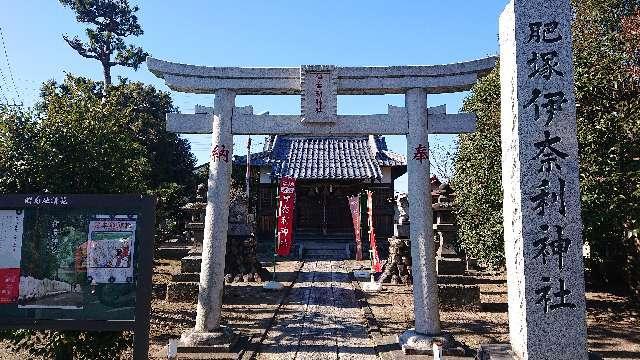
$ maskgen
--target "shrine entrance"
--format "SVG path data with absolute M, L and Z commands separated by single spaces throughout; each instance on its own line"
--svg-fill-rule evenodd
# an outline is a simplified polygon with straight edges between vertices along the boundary
M 406 136 L 408 185 L 415 325 L 400 336 L 400 342 L 407 347 L 428 343 L 441 334 L 437 279 L 434 251 L 428 134 L 456 134 L 475 131 L 475 115 L 467 113 L 447 114 L 445 106 L 427 107 L 428 94 L 469 91 L 479 78 L 489 73 L 496 65 L 496 56 L 463 63 L 429 66 L 339 67 L 329 65 L 310 65 L 292 68 L 260 68 L 208 67 L 179 64 L 148 58 L 147 65 L 150 71 L 162 78 L 171 89 L 186 92 L 215 94 L 213 108 L 196 108 L 196 114 L 167 113 L 167 130 L 178 133 L 210 133 L 212 138 L 206 218 L 196 322 L 194 329 L 184 334 L 181 341 L 186 346 L 200 345 L 222 340 L 229 332 L 221 324 L 222 296 L 224 281 L 225 253 L 227 237 L 233 144 L 233 135 L 291 135 L 325 137 L 329 155 L 342 148 L 338 136 L 359 137 L 371 146 L 379 147 L 370 134 Z M 385 176 L 379 162 L 392 165 L 394 158 L 384 151 L 374 154 L 376 167 L 370 156 L 360 151 L 362 146 L 349 150 L 364 156 L 362 165 L 349 163 L 344 158 L 323 157 L 316 152 L 318 139 L 314 139 L 310 145 L 290 146 L 289 150 L 300 149 L 300 156 L 290 163 L 271 164 L 282 167 L 281 176 L 303 182 L 308 178 L 305 164 L 326 160 L 330 176 L 338 169 L 344 169 L 346 176 L 355 181 L 354 172 L 361 170 L 372 185 Z M 337 95 L 378 95 L 382 94 L 405 94 L 405 107 L 389 106 L 386 114 L 358 115 L 339 115 L 337 109 Z M 251 106 L 239 107 L 235 105 L 236 95 L 301 95 L 301 115 L 255 114 Z M 342 227 L 342 216 L 349 220 L 346 208 L 335 208 L 342 202 L 330 201 L 333 196 L 332 186 L 313 188 L 301 186 L 298 191 L 311 202 L 319 203 L 320 215 L 332 214 L 322 219 L 321 230 L 334 220 L 337 229 Z M 302 224 L 318 231 L 317 212 L 306 213 L 302 213 Z M 281 231 L 285 238 L 292 232 Z
M 215 95 L 213 108 L 191 114 L 167 114 L 167 130 L 179 133 L 210 133 L 212 138 L 205 230 L 195 328 L 182 334 L 181 343 L 186 346 L 229 344 L 237 339 L 232 330 L 221 325 L 233 144 L 233 135 L 284 134 L 333 137 L 377 134 L 406 136 L 409 210 L 415 326 L 397 337 L 405 352 L 432 352 L 433 347 L 453 342 L 441 329 L 434 245 L 430 183 L 429 134 L 455 134 L 475 131 L 475 114 L 447 114 L 445 106 L 428 108 L 428 97 L 435 94 L 467 91 L 496 66 L 497 57 L 455 64 L 426 66 L 340 67 L 329 65 L 311 65 L 287 68 L 206 67 L 174 63 L 148 58 L 147 67 L 173 90 Z M 503 164 L 505 252 L 506 256 L 511 346 L 517 359 L 587 359 L 586 314 L 582 249 L 575 92 L 571 25 L 575 15 L 569 0 L 511 0 L 500 17 L 502 160 Z M 377 95 L 404 94 L 405 107 L 389 106 L 387 114 L 341 115 L 337 112 L 338 95 Z M 254 114 L 252 107 L 235 107 L 236 95 L 297 95 L 301 97 L 301 113 L 297 115 Z M 321 161 L 313 146 L 303 148 L 297 164 Z M 300 177 L 287 166 L 282 176 L 289 184 L 305 179 L 304 171 Z M 493 349 L 500 355 L 481 354 L 481 358 L 511 357 L 503 345 Z M 543 257 L 548 245 L 558 257 L 557 265 Z M 288 226 L 280 232 L 288 249 L 291 231 Z M 362 168 L 341 160 L 339 164 L 349 171 Z M 556 234 L 558 246 L 551 245 L 552 233 Z M 323 332 L 312 332 L 321 341 Z M 336 300 L 335 295 L 316 298 Z M 334 310 L 339 307 L 334 303 L 327 310 Z
M 353 237 L 352 222 L 347 200 L 347 196 L 358 192 L 353 186 L 341 186 L 328 183 L 321 183 L 311 182 L 309 183 L 301 182 L 297 184 L 296 195 L 296 221 L 295 225 L 296 237 L 310 236 L 315 237 L 329 236 L 333 238 L 342 236 L 343 237 L 348 236 Z

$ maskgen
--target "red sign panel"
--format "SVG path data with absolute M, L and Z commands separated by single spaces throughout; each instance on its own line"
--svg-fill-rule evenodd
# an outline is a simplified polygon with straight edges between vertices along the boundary
M 0 304 L 10 304 L 17 303 L 19 295 L 20 275 L 20 268 L 5 268 L 0 270 Z
M 349 207 L 352 215 L 354 230 L 356 246 L 356 260 L 362 260 L 362 251 L 361 230 L 360 221 L 361 217 L 360 204 L 360 197 L 357 195 L 348 197 Z
M 381 263 L 377 249 L 375 237 L 375 233 L 373 223 L 373 201 L 372 197 L 373 193 L 372 191 L 367 191 L 367 201 L 368 213 L 369 233 L 370 247 L 372 251 L 372 270 L 375 272 L 381 272 Z
M 295 204 L 295 179 L 293 178 L 283 177 L 281 180 L 279 196 L 277 235 L 277 254 L 281 256 L 289 256 L 291 251 L 293 232 L 293 219 Z

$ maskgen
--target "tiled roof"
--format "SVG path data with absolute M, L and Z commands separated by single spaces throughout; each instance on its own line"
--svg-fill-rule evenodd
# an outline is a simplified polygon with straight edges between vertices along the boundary
M 313 137 L 280 135 L 266 141 L 265 151 L 252 154 L 251 159 L 252 166 L 272 166 L 272 175 L 277 177 L 288 176 L 300 179 L 381 179 L 383 176 L 381 166 L 406 166 L 406 158 L 402 155 L 388 150 L 384 138 L 379 136 L 360 136 L 356 137 L 336 136 L 311 136 Z M 235 159 L 236 164 L 242 164 L 247 159 L 243 156 Z

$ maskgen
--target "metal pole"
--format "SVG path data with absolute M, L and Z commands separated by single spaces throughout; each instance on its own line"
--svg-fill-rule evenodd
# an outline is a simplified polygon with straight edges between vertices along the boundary
M 275 213 L 274 245 L 273 258 L 273 268 L 272 281 L 275 282 L 277 281 L 276 270 L 277 255 L 278 239 L 278 217 L 280 212 L 279 189 L 279 185 L 277 179 L 276 181 L 275 198 L 276 202 Z
M 246 175 L 245 175 L 247 201 L 249 205 L 250 198 L 250 179 L 251 171 L 250 173 L 251 159 L 251 136 L 249 135 L 247 143 L 247 147 L 246 168 Z

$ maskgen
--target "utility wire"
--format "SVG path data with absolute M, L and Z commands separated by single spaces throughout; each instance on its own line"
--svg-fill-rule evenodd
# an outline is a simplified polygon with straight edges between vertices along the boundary
M 1 84 L 0 87 L 0 93 L 4 99 L 6 101 L 4 101 L 8 106 L 9 102 L 8 99 L 3 89 L 3 85 L 4 85 L 5 88 L 7 88 L 7 93 L 9 90 L 8 91 L 9 86 L 7 84 L 6 77 L 3 70 L 2 71 L 2 66 L 0 66 L 0 77 L 2 80 L 3 84 L 2 86 Z
M 9 103 L 9 102 L 4 92 L 2 85 L 0 85 L 0 96 L 4 99 L 4 103 L 8 105 Z M 1 73 L 1 68 L 0 71 Z
M 22 104 L 22 99 L 20 94 L 16 86 L 15 79 L 14 81 L 13 73 L 9 59 L 5 40 L 4 32 L 1 26 L 0 29 L 0 39 L 2 42 L 4 52 L 6 61 L 8 68 L 9 73 L 13 86 L 15 92 L 18 98 L 18 99 Z

